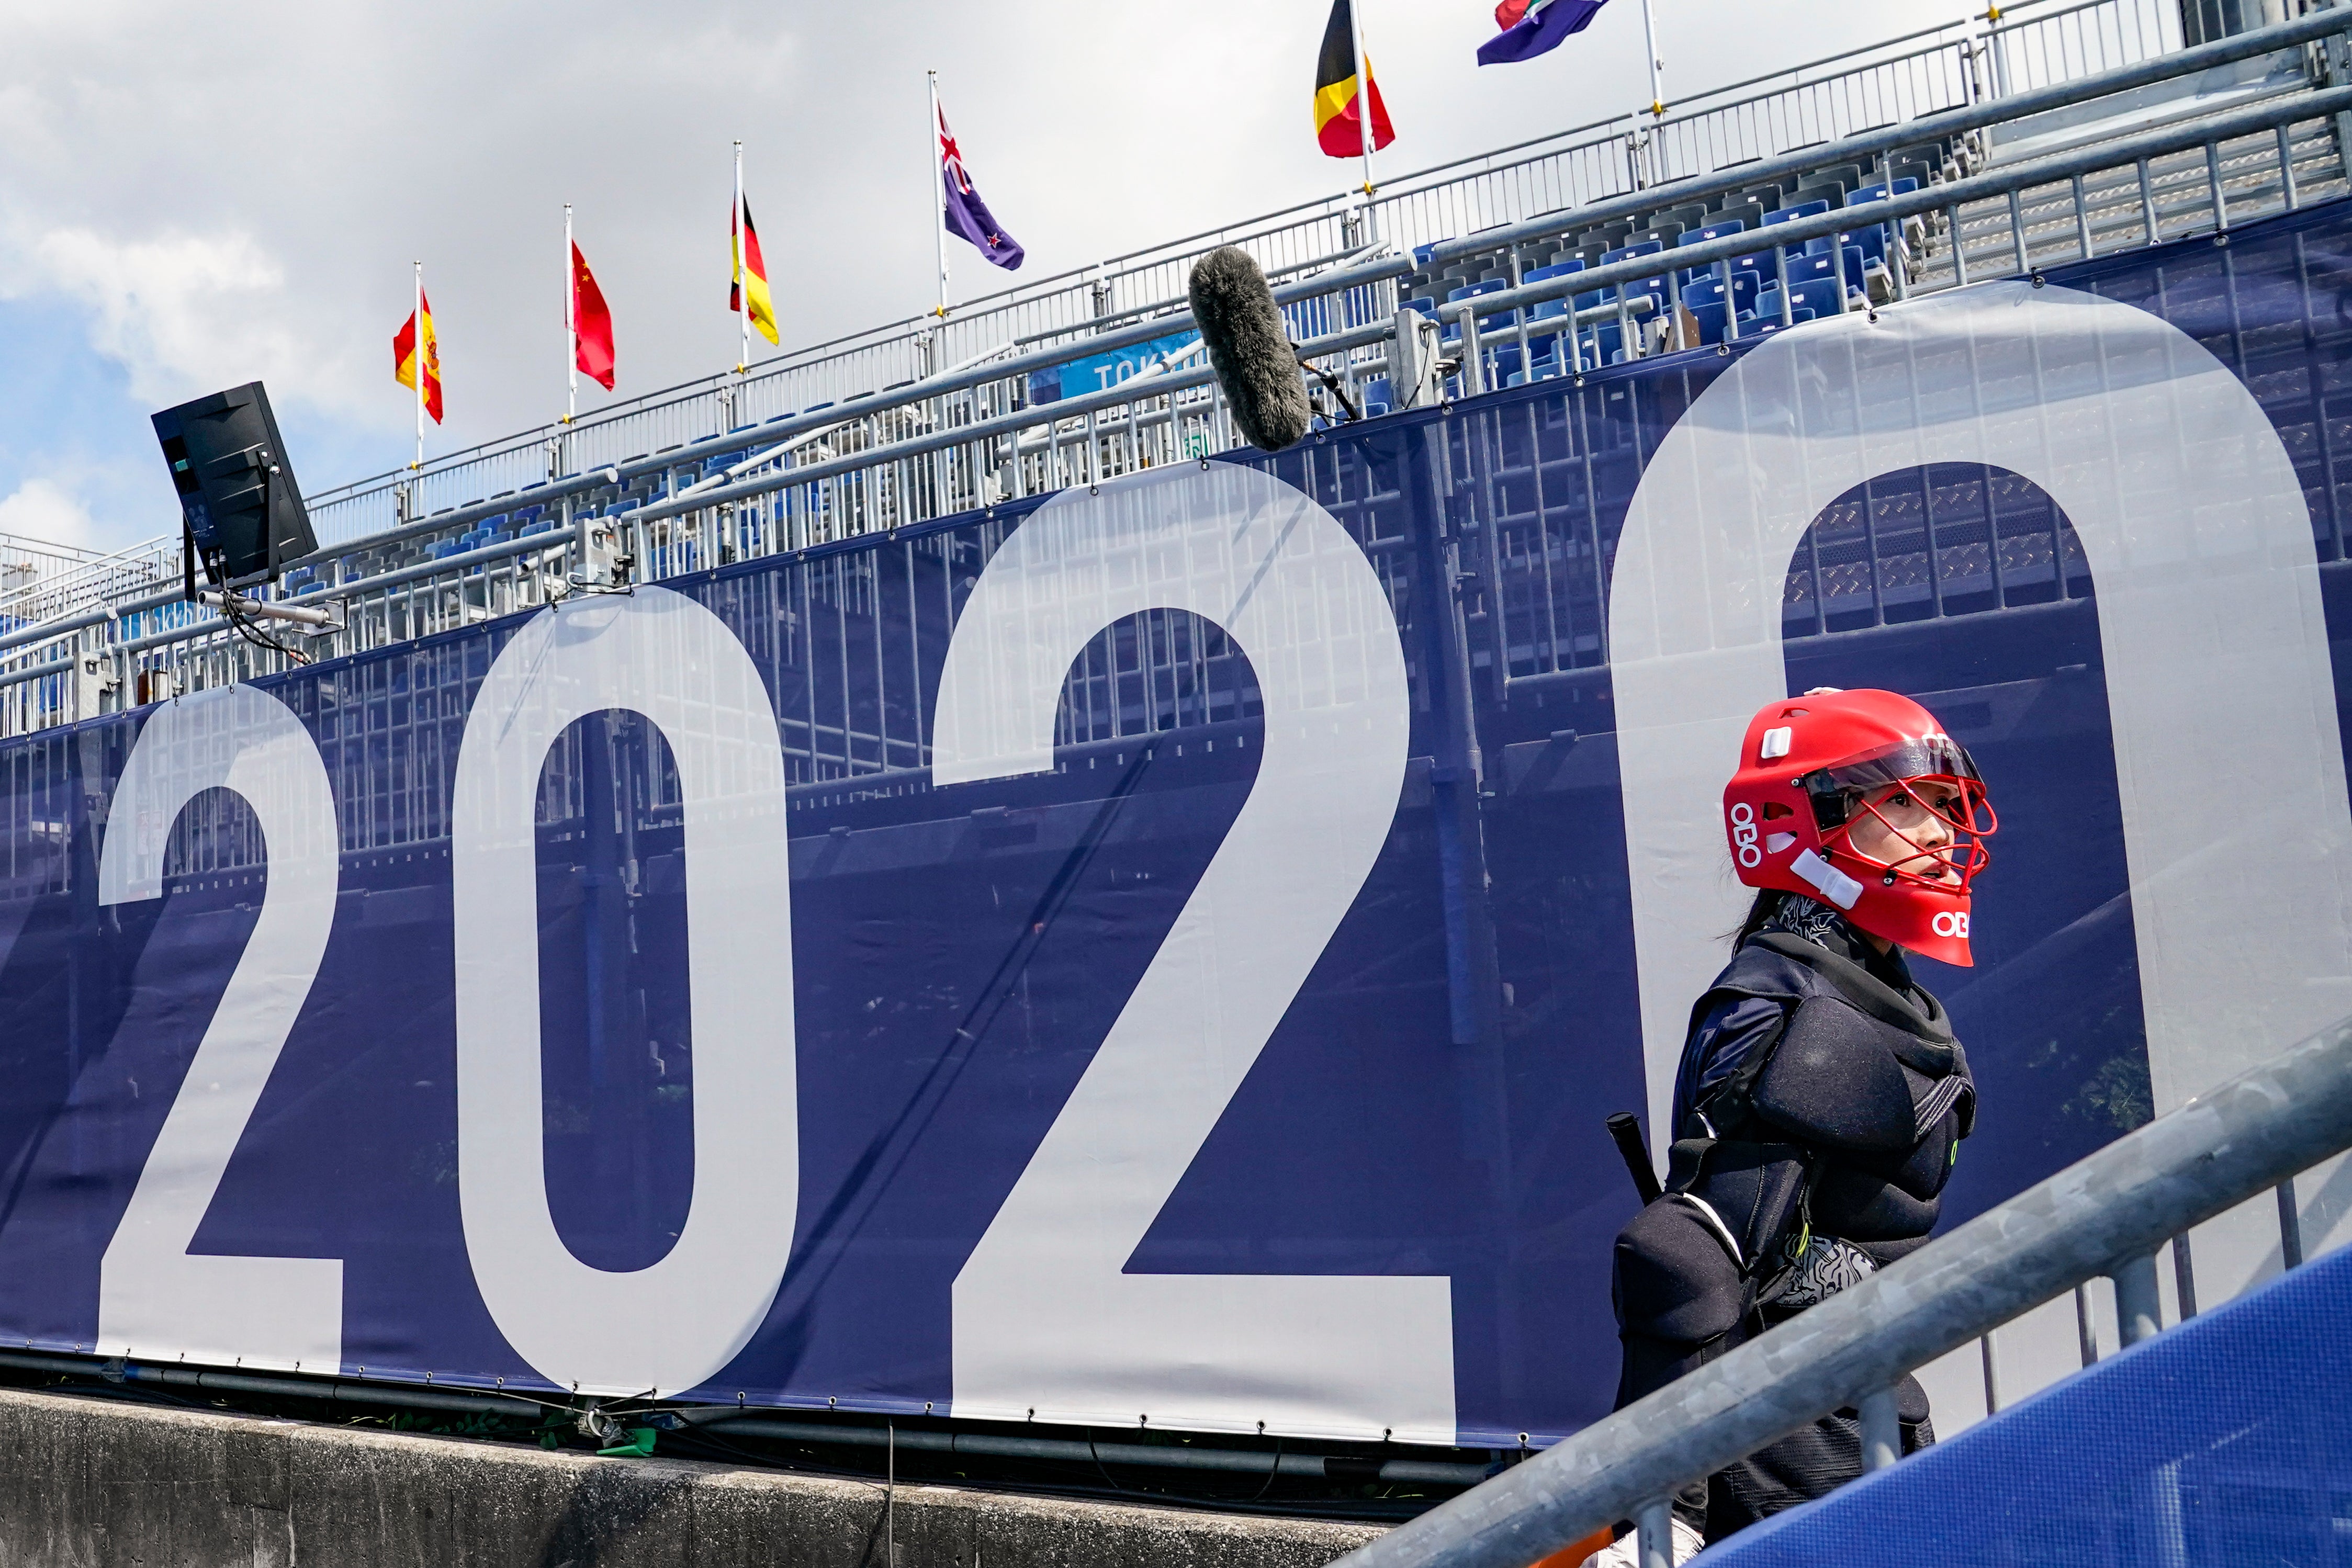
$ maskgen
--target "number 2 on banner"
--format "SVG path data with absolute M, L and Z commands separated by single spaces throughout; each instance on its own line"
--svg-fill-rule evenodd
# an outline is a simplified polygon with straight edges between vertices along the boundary
M 1397 626 L 1381 585 L 1353 538 L 1308 497 L 1273 476 L 1225 464 L 1165 470 L 1055 497 L 1020 526 L 982 574 L 954 629 L 936 707 L 934 783 L 974 781 L 1050 769 L 1055 711 L 1072 663 L 1101 629 L 1157 607 L 1191 611 L 1222 626 L 1249 657 L 1263 695 L 1264 747 L 1251 795 L 1076 1088 L 956 1280 L 952 1293 L 954 1413 L 972 1417 L 1153 1425 L 1450 1443 L 1455 1432 L 1449 1281 L 1442 1277 L 1128 1274 L 1125 1266 L 1221 1116 L 1361 887 L 1393 823 L 1406 759 L 1410 698 Z
M 103 1354 L 332 1371 L 340 1366 L 343 1263 L 340 1260 L 190 1254 L 189 1249 L 312 985 L 332 925 L 339 873 L 338 821 L 326 772 L 311 737 L 285 706 L 254 686 L 210 689 L 159 707 L 142 728 L 111 800 L 98 877 L 102 907 L 162 896 L 163 847 L 177 815 L 202 790 L 222 787 L 242 797 L 258 821 L 268 858 L 263 905 L 139 1177 L 127 1208 L 100 1261 L 98 1350 Z

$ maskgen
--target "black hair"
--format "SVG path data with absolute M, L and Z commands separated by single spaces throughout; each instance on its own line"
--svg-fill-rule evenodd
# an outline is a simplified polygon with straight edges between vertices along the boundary
M 1743 923 L 1735 932 L 1728 934 L 1728 939 L 1736 949 L 1759 932 L 1779 910 L 1784 894 L 1780 890 L 1766 888 L 1759 891 Z

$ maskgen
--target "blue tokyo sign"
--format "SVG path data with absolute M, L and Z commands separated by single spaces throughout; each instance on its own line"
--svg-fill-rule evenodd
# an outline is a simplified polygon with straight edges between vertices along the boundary
M 63 1350 L 469 1384 L 1441 1444 L 1554 1437 L 1606 1410 L 1616 1377 L 1608 1247 L 1634 1202 L 1601 1118 L 1638 1108 L 1656 1134 L 1687 1014 L 1741 914 L 1718 794 L 1754 708 L 1811 685 L 1887 685 L 1919 697 L 1979 758 L 2003 818 L 1974 915 L 1975 970 L 1918 966 L 1967 1041 L 1983 1106 L 1946 1202 L 1961 1219 L 2352 1008 L 2352 823 L 2332 656 L 2347 590 L 2318 387 L 2348 356 L 2344 215 L 2316 211 L 2237 237 L 1802 326 L 1733 353 L 1679 356 L 1330 434 L 1272 460 L 1184 464 L 919 531 L 674 579 L 0 746 L 0 1338 Z M 2217 1291 L 2263 1267 L 2259 1251 L 2221 1233 L 2198 1261 Z
M 1200 341 L 1198 333 L 1190 331 L 1165 336 L 1118 350 L 1076 360 L 1028 376 L 1029 400 L 1034 403 L 1052 402 L 1066 398 L 1103 391 L 1155 370 L 1173 359 L 1182 361 Z

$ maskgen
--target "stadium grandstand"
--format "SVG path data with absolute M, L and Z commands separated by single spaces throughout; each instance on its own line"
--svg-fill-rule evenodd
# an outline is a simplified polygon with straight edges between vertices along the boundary
M 2164 0 L 2032 1 L 1715 89 L 1658 116 L 1620 116 L 1391 181 L 1376 195 L 1328 197 L 1015 287 L 937 319 L 912 318 L 629 401 L 569 426 L 546 426 L 310 497 L 321 549 L 261 594 L 334 605 L 334 626 L 307 640 L 313 657 L 356 652 L 544 603 L 573 583 L 655 580 L 743 559 L 828 546 L 1234 445 L 1183 299 L 1189 265 L 1211 247 L 1242 245 L 1280 288 L 1291 331 L 1338 384 L 1321 397 L 1321 418 L 1379 417 L 1410 401 L 1390 369 L 1402 312 L 1431 321 L 1446 397 L 1464 397 L 1666 354 L 1715 351 L 1817 318 L 2239 225 L 2341 193 L 2347 181 L 2341 116 L 2314 101 L 2345 79 L 2341 35 L 2311 22 L 2260 53 Z M 178 538 L 173 534 L 100 559 L 21 551 L 12 559 L 0 651 L 0 733 L 19 733 L 268 670 L 279 656 L 239 643 L 213 612 L 180 601 Z M 1857 591 L 1832 573 L 1790 591 L 1818 603 Z M 2179 51 L 2199 45 L 2233 57 L 2193 70 Z

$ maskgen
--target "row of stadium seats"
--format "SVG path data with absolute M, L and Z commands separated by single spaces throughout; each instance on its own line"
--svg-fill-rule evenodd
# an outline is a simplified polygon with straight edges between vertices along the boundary
M 1565 237 L 1433 266 L 1434 244 L 1415 248 L 1419 269 L 1406 281 L 1412 306 L 1435 317 L 1442 307 L 1528 283 L 1824 213 L 1958 178 L 1979 166 L 1982 144 L 1972 135 L 1897 149 L 1875 170 L 1853 163 L 1829 165 L 1785 182 L 1765 182 L 1697 202 L 1668 205 Z M 1886 298 L 1894 293 L 1896 267 L 1916 268 L 1942 227 L 1914 217 L 1901 225 L 1878 224 L 1781 248 L 1790 262 L 1786 297 L 1790 322 Z M 1769 249 L 1724 267 L 1675 269 L 1671 288 L 1665 274 L 1574 297 L 1574 308 L 1584 310 L 1648 294 L 1659 325 L 1636 337 L 1663 338 L 1672 298 L 1679 293 L 1705 343 L 1720 343 L 1734 328 L 1742 337 L 1780 325 L 1784 295 Z M 1528 354 L 1535 363 L 1521 367 L 1516 340 L 1497 355 L 1496 375 L 1506 382 L 1559 373 L 1558 328 Z M 1617 323 L 1586 329 L 1580 345 L 1586 364 L 1612 362 L 1630 356 Z M 1481 335 L 1517 331 L 1517 314 L 1507 310 L 1478 319 Z M 1528 328 L 1567 314 L 1570 305 L 1556 300 L 1529 311 Z

